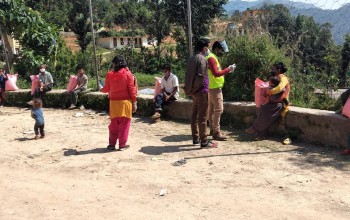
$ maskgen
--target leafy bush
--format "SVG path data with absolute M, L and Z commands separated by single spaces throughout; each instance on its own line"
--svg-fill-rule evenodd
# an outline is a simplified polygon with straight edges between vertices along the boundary
M 230 51 L 222 60 L 222 68 L 235 63 L 237 66 L 236 70 L 232 73 L 227 74 L 225 80 L 225 85 L 223 90 L 225 99 L 229 101 L 252 101 L 254 98 L 254 89 L 255 79 L 258 77 L 266 80 L 269 75 L 270 69 L 273 64 L 277 62 L 283 62 L 287 65 L 290 63 L 288 58 L 284 57 L 284 52 L 276 47 L 270 37 L 266 35 L 258 35 L 253 37 L 246 35 L 228 40 Z

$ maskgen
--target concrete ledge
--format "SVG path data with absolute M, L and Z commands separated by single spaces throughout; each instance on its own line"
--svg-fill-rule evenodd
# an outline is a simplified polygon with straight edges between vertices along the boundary
M 340 147 L 347 147 L 348 143 L 348 135 L 350 135 L 350 119 L 343 116 L 335 114 L 334 112 L 314 109 L 310 109 L 295 107 L 291 107 L 286 119 L 286 123 L 288 130 L 297 131 L 298 138 L 304 141 L 316 144 Z M 256 111 L 255 104 L 251 102 L 225 102 L 224 107 L 224 112 L 221 123 L 241 128 L 250 126 L 256 116 Z M 84 105 L 86 108 L 90 108 L 98 110 L 108 110 L 108 99 L 107 95 L 99 92 L 87 92 L 79 95 L 79 103 Z M 180 99 L 170 104 L 166 109 L 165 113 L 169 118 L 190 120 L 192 104 L 191 100 Z M 43 103 L 45 107 L 66 108 L 69 106 L 69 97 L 65 90 L 54 90 L 45 94 Z M 30 90 L 18 90 L 20 91 L 6 92 L 7 104 L 11 106 L 27 107 L 26 102 L 31 99 Z M 138 98 L 138 109 L 137 113 L 142 115 L 149 116 L 154 112 L 153 96 L 149 95 L 140 95 Z

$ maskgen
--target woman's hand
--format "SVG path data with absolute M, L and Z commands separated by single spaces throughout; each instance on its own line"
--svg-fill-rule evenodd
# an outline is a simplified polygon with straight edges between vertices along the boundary
M 137 102 L 133 102 L 132 105 L 132 113 L 135 113 L 137 109 Z

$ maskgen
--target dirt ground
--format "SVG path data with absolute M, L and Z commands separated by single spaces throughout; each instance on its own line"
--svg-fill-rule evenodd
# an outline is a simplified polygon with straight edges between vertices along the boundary
M 339 156 L 339 150 L 294 142 L 293 145 L 282 145 L 277 140 L 253 142 L 250 136 L 244 134 L 242 130 L 229 129 L 224 131 L 232 138 L 226 142 L 220 142 L 219 148 L 207 149 L 200 149 L 192 144 L 189 124 L 184 122 L 163 121 L 153 125 L 148 118 L 138 117 L 133 119 L 129 142 L 131 146 L 130 150 L 109 152 L 105 148 L 108 143 L 108 116 L 89 111 L 44 109 L 46 138 L 33 141 L 33 122 L 29 109 L 4 107 L 0 109 L 1 136 L 0 141 L 0 219 L 200 219 L 350 219 L 350 158 Z M 186 157 L 186 163 L 176 167 L 172 163 Z M 162 190 L 165 194 L 160 196 Z

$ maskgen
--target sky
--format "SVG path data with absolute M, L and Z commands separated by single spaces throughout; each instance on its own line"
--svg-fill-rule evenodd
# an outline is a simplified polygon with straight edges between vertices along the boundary
M 341 7 L 341 6 L 345 4 L 350 3 L 350 0 L 290 0 L 294 2 L 299 2 L 310 3 L 315 5 L 320 8 L 325 9 L 337 9 Z M 247 0 L 245 1 L 252 2 L 257 0 Z

